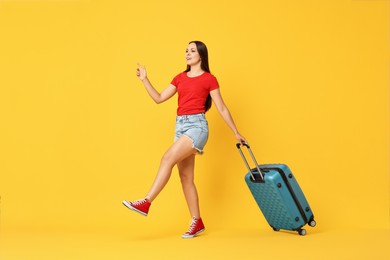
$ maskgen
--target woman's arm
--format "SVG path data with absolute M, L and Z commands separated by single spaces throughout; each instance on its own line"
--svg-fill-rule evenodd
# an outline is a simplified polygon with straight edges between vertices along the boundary
M 137 77 L 141 80 L 145 88 L 152 99 L 158 104 L 163 102 L 167 100 L 175 94 L 177 90 L 176 87 L 171 84 L 160 93 L 153 87 L 147 76 L 146 70 L 145 67 L 144 67 L 139 64 L 138 65 L 136 72 Z
M 237 140 L 242 143 L 242 142 L 246 142 L 246 139 L 239 133 L 231 115 L 229 110 L 225 104 L 223 100 L 219 89 L 215 89 L 210 92 L 210 94 L 215 105 L 218 111 L 223 119 L 233 132 Z

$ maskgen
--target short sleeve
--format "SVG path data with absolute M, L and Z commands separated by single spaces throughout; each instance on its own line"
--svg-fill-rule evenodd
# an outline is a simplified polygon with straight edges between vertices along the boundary
M 217 79 L 214 75 L 211 75 L 210 80 L 210 85 L 209 83 L 210 89 L 210 91 L 217 89 L 220 87 Z
M 177 88 L 179 84 L 180 80 L 181 73 L 177 75 L 172 79 L 171 84 Z

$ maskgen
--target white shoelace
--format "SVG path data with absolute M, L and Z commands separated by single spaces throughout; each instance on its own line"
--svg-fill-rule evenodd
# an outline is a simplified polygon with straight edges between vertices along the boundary
M 188 231 L 186 232 L 188 233 L 192 233 L 194 230 L 198 221 L 199 220 L 194 218 L 193 217 L 192 222 Z
M 140 200 L 133 202 L 131 203 L 136 206 L 144 204 L 146 201 L 146 199 L 142 199 L 144 200 Z

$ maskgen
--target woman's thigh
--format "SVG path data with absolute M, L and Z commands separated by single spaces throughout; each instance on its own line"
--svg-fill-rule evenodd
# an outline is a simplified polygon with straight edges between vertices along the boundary
M 168 161 L 174 165 L 185 159 L 190 156 L 195 154 L 197 150 L 193 147 L 191 138 L 185 135 L 182 135 L 166 152 L 163 157 L 163 161 L 164 160 Z

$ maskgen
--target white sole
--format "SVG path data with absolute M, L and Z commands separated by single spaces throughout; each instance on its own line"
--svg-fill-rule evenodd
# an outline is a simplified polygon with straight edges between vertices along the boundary
M 205 229 L 206 228 L 202 229 L 197 232 L 193 235 L 189 235 L 185 234 L 182 235 L 182 238 L 186 239 L 189 238 L 193 238 L 199 234 L 200 233 L 204 231 Z
M 134 211 L 144 216 L 147 216 L 147 214 L 137 209 L 132 206 L 131 205 L 128 201 L 124 200 L 122 202 L 124 206 L 125 206 L 129 209 Z

